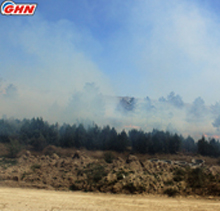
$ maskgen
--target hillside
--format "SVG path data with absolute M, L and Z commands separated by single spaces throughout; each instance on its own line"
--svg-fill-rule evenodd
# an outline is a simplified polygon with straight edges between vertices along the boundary
M 73 150 L 71 155 L 69 150 L 68 155 L 58 155 L 60 149 L 50 145 L 45 152 L 46 155 L 38 155 L 29 151 L 23 152 L 18 159 L 1 158 L 0 163 L 0 186 L 23 187 L 57 190 L 68 190 L 77 191 L 75 190 L 109 193 L 114 193 L 137 194 L 143 193 L 150 194 L 166 194 L 170 196 L 181 195 L 220 196 L 220 167 L 215 165 L 194 163 L 188 162 L 157 159 L 150 159 L 146 157 L 141 158 L 131 154 L 118 157 L 113 153 L 93 152 L 93 155 L 87 151 L 79 151 Z

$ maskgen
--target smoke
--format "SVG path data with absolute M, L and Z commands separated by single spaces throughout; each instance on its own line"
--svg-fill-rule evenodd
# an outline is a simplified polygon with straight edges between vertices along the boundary
M 211 105 L 210 109 L 212 117 L 214 120 L 212 123 L 213 127 L 215 127 L 219 132 L 220 124 L 220 103 L 218 102 L 216 102 L 215 105 Z
M 18 97 L 18 91 L 16 87 L 12 84 L 8 85 L 5 89 L 4 97 L 10 99 L 14 99 Z
M 206 116 L 208 112 L 207 108 L 206 108 L 204 100 L 200 97 L 199 97 L 195 99 L 193 103 L 188 110 L 188 114 L 187 118 L 189 122 L 202 121 L 204 121 Z
M 0 79 L 0 97 L 3 101 L 4 99 L 7 100 L 16 100 L 18 97 L 18 91 L 17 87 L 13 84 L 8 84 L 2 79 Z
M 91 121 L 95 121 L 96 123 L 100 123 L 100 122 L 104 116 L 105 112 L 105 104 L 103 95 L 100 92 L 98 87 L 96 87 L 94 83 L 86 83 L 82 91 L 74 93 L 69 101 L 67 106 L 65 109 L 64 114 L 64 118 L 63 120 L 72 123 L 70 122 L 74 122 L 77 120 L 89 119 Z
M 95 112 L 91 107 L 101 108 L 94 103 L 85 107 L 87 104 L 86 98 L 89 102 L 95 96 L 91 89 L 93 89 L 84 84 L 93 83 L 102 90 L 102 93 L 106 95 L 114 95 L 108 79 L 95 62 L 94 63 L 85 49 L 87 45 L 91 48 L 98 49 L 98 43 L 85 31 L 78 28 L 73 22 L 66 20 L 59 20 L 55 22 L 46 20 L 38 14 L 27 21 L 17 18 L 12 21 L 8 19 L 0 20 L 2 34 L 0 34 L 0 39 L 1 70 L 0 92 L 1 108 L 0 115 L 6 114 L 15 118 L 31 118 L 36 116 L 40 116 L 50 121 L 68 122 L 73 121 L 78 118 L 84 118 L 87 114 Z M 8 101 L 13 99 L 13 103 Z M 71 105 L 75 108 L 70 109 Z M 88 118 L 93 117 L 89 114 Z M 79 95 L 83 92 L 83 96 Z M 70 114 L 66 113 L 70 110 Z
M 218 102 L 216 102 L 215 105 L 211 105 L 210 110 L 211 108 L 211 112 L 213 116 L 214 117 L 215 117 L 220 114 L 220 103 Z
M 47 1 L 42 1 L 39 11 L 32 17 L 1 18 L 0 49 L 1 64 L 0 99 L 1 108 L 0 115 L 17 118 L 31 118 L 35 116 L 40 116 L 49 121 L 73 123 L 77 121 L 89 122 L 93 121 L 102 126 L 108 124 L 115 127 L 119 130 L 126 128 L 138 128 L 148 131 L 154 128 L 166 130 L 196 137 L 204 133 L 209 134 L 219 134 L 220 103 L 212 104 L 217 100 L 213 90 L 219 90 L 219 72 L 220 64 L 219 60 L 220 44 L 219 40 L 220 30 L 219 23 L 214 14 L 195 2 L 185 0 L 180 3 L 161 1 L 137 1 L 122 3 L 108 2 L 107 6 L 101 2 L 81 1 L 67 4 L 53 3 L 57 14 L 48 15 L 48 11 L 43 11 Z
M 172 91 L 167 97 L 167 99 L 166 99 L 163 97 L 159 98 L 159 101 L 162 102 L 166 102 L 170 104 L 171 105 L 175 106 L 177 108 L 182 108 L 184 104 L 184 102 L 183 102 L 181 97 L 178 95 L 174 95 L 176 94 Z
M 101 126 L 109 124 L 119 130 L 128 130 L 133 128 L 148 131 L 155 129 L 163 130 L 167 130 L 173 133 L 178 133 L 186 136 L 190 135 L 198 140 L 202 134 L 219 135 L 220 119 L 220 103 L 210 106 L 206 106 L 204 100 L 200 97 L 196 98 L 191 104 L 186 103 L 182 100 L 181 96 L 172 92 L 165 98 L 164 97 L 157 100 L 153 100 L 149 97 L 144 98 L 126 97 L 111 96 L 103 94 L 98 86 L 94 83 L 86 83 L 81 91 L 77 91 L 72 94 L 67 102 L 62 104 L 57 101 L 51 101 L 44 97 L 33 92 L 21 92 L 12 84 L 2 84 L 2 95 L 0 95 L 0 100 L 2 108 L 1 115 L 7 115 L 8 117 L 23 118 L 31 118 L 34 116 L 42 116 L 47 120 L 54 122 L 78 123 L 82 122 L 88 125 L 94 122 Z M 34 93 L 34 97 L 38 96 L 38 99 L 34 99 L 30 96 Z M 38 100 L 41 99 L 41 108 L 40 110 Z M 28 101 L 28 106 L 25 102 Z
M 197 139 L 204 133 L 214 136 L 219 135 L 219 130 L 220 122 L 219 118 L 215 119 L 215 118 L 212 114 L 212 110 L 216 110 L 219 105 L 218 103 L 214 106 L 207 106 L 204 101 L 201 97 L 196 98 L 192 103 L 184 103 L 181 96 L 172 92 L 166 97 L 167 98 L 162 97 L 157 100 L 152 100 L 148 97 L 143 99 L 139 98 L 127 97 L 120 97 L 116 105 L 115 106 L 116 110 L 113 116 L 118 123 L 117 128 L 124 129 L 138 128 L 146 131 L 150 131 L 154 129 L 167 130 L 173 133 L 177 133 L 182 134 L 186 136 L 190 135 Z
M 217 117 L 212 124 L 213 126 L 217 128 L 217 130 L 219 130 L 220 124 L 220 115 L 218 116 Z

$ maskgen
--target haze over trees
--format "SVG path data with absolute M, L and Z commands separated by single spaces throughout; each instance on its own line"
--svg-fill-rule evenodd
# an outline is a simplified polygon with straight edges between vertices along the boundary
M 154 129 L 152 132 L 146 132 L 142 130 L 133 129 L 127 132 L 125 131 L 117 132 L 115 128 L 108 125 L 103 127 L 100 127 L 94 123 L 88 126 L 84 126 L 83 124 L 75 124 L 71 125 L 67 124 L 60 125 L 56 124 L 50 124 L 41 118 L 35 118 L 31 119 L 16 120 L 12 119 L 0 119 L 0 143 L 6 144 L 13 148 L 23 148 L 28 147 L 39 152 L 49 145 L 54 145 L 59 147 L 68 148 L 74 147 L 75 149 L 84 148 L 88 150 L 110 150 L 119 152 L 123 152 L 129 150 L 134 153 L 140 153 L 144 154 L 146 153 L 153 154 L 157 153 L 170 154 L 175 154 L 179 152 L 188 153 L 197 153 L 206 156 L 212 156 L 216 157 L 220 156 L 220 144 L 219 140 L 212 139 L 206 140 L 204 136 L 196 143 L 193 138 L 189 136 L 185 138 L 181 135 L 174 133 L 166 132 Z M 16 151 L 12 153 L 15 154 Z

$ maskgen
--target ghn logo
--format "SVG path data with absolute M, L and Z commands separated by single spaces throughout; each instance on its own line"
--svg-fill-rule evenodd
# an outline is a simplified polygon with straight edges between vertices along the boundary
M 12 1 L 4 1 L 1 5 L 1 11 L 2 15 L 33 15 L 36 9 L 37 5 L 38 4 L 16 4 Z

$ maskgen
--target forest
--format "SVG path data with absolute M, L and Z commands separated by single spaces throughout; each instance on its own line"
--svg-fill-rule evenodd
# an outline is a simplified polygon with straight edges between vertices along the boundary
M 12 158 L 20 149 L 28 147 L 36 151 L 41 151 L 49 145 L 65 148 L 74 148 L 79 149 L 84 148 L 88 150 L 101 150 L 105 151 L 108 150 L 120 152 L 129 151 L 133 153 L 152 154 L 158 153 L 169 154 L 175 154 L 179 152 L 185 153 L 200 154 L 205 156 L 218 157 L 220 156 L 220 141 L 213 138 L 206 139 L 203 135 L 200 140 L 196 141 L 191 137 L 184 138 L 181 134 L 172 133 L 167 131 L 166 132 L 154 129 L 152 132 L 146 132 L 142 130 L 133 129 L 129 131 L 125 131 L 117 132 L 115 128 L 108 125 L 100 127 L 94 123 L 88 126 L 84 126 L 83 124 L 75 124 L 71 125 L 67 124 L 59 125 L 58 123 L 54 124 L 50 124 L 42 118 L 33 118 L 31 119 L 25 119 L 21 120 L 15 119 L 0 119 L 0 143 L 6 144 L 10 150 Z

